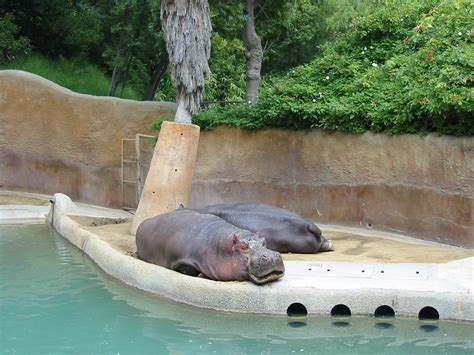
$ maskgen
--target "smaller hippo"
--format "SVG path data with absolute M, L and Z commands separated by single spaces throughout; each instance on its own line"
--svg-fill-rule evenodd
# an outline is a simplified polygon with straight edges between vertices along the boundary
M 333 250 L 332 241 L 324 238 L 319 228 L 313 223 L 304 219 L 302 216 L 288 210 L 264 204 L 248 203 L 241 203 L 237 204 L 222 204 L 212 205 L 198 210 L 200 213 L 213 214 L 238 227 L 248 230 L 265 238 L 268 248 L 283 253 L 314 253 Z
M 143 221 L 139 226 L 136 233 L 137 255 L 139 259 L 193 276 L 201 275 L 212 280 L 228 281 L 235 280 L 249 280 L 257 284 L 262 284 L 279 278 L 284 275 L 284 265 L 280 254 L 266 248 L 264 238 L 248 231 L 238 228 L 216 216 L 208 214 L 203 214 L 187 209 L 179 209 Z

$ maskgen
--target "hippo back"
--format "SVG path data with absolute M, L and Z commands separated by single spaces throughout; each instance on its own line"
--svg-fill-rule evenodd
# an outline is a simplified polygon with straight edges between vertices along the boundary
M 213 214 L 240 228 L 246 229 L 260 235 L 266 239 L 268 248 L 283 253 L 289 252 L 300 253 L 315 253 L 319 251 L 331 250 L 332 244 L 323 237 L 319 228 L 313 223 L 305 219 L 296 213 L 285 209 L 263 204 L 249 203 L 241 203 L 237 204 L 219 204 L 206 207 L 199 210 L 202 213 Z

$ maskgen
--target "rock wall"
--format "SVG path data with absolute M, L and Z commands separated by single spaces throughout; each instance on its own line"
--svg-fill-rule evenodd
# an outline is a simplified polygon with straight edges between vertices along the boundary
M 414 235 L 426 239 L 474 248 L 474 137 L 465 138 L 407 135 L 392 136 L 368 133 L 360 135 L 336 133 L 329 134 L 316 130 L 305 132 L 274 129 L 252 132 L 223 127 L 213 131 L 201 133 L 190 204 L 195 207 L 222 202 L 258 201 L 288 208 L 322 223 L 353 225 Z M 153 118 L 159 115 L 173 116 L 175 108 L 173 104 L 133 101 L 76 94 L 37 76 L 17 71 L 0 71 L 0 189 L 46 193 L 63 192 L 78 201 L 113 207 L 121 207 L 121 138 L 134 138 L 135 133 L 147 133 Z
M 407 135 L 391 136 L 367 133 L 361 135 L 337 133 L 325 133 L 316 130 L 305 132 L 297 131 L 271 130 L 251 132 L 221 127 L 211 132 L 202 132 L 195 172 L 191 206 L 202 206 L 213 203 L 243 201 L 259 201 L 288 208 L 322 223 L 353 225 L 414 235 L 430 240 L 440 241 L 474 248 L 474 227 L 473 218 L 474 196 L 474 138 L 465 138 Z
M 122 202 L 121 171 L 122 138 L 134 138 L 136 133 L 149 133 L 153 118 L 160 115 L 174 116 L 175 105 L 170 103 L 140 102 L 109 97 L 99 97 L 75 93 L 36 75 L 20 71 L 5 70 L 0 72 L 0 189 L 17 190 L 49 194 L 60 192 L 67 194 L 77 201 L 112 207 L 121 207 Z

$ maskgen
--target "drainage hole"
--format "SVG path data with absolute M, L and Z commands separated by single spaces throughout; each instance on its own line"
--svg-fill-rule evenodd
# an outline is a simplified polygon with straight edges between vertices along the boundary
M 292 303 L 287 309 L 287 315 L 290 317 L 303 317 L 307 316 L 308 313 L 306 308 L 303 304 L 299 303 Z
M 330 272 L 331 269 L 327 269 L 327 272 Z
M 421 320 L 437 320 L 439 319 L 439 315 L 438 311 L 434 308 L 430 306 L 426 306 L 419 311 L 418 318 Z
M 179 171 L 177 170 L 179 169 L 174 169 L 175 172 Z
M 419 274 L 419 271 L 416 271 L 416 274 Z
M 395 313 L 392 307 L 391 307 L 387 305 L 382 305 L 377 308 L 374 313 L 374 317 L 381 318 L 390 318 L 395 317 Z
M 351 316 L 351 311 L 349 307 L 343 304 L 339 304 L 335 306 L 334 306 L 331 311 L 331 316 L 344 316 L 348 317 Z
M 365 270 L 360 271 L 363 273 L 365 273 Z
M 384 270 L 381 270 L 380 273 L 384 273 Z

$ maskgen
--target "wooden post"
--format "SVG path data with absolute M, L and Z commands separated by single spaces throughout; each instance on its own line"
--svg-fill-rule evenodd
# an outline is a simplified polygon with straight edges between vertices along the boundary
M 150 167 L 136 213 L 131 228 L 131 233 L 135 234 L 138 227 L 141 222 L 146 219 L 156 215 L 172 211 L 182 206 L 187 207 L 191 190 L 192 180 L 198 145 L 200 128 L 192 124 L 184 124 L 173 122 L 164 122 L 161 128 L 157 144 L 156 144 Z

